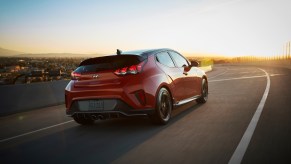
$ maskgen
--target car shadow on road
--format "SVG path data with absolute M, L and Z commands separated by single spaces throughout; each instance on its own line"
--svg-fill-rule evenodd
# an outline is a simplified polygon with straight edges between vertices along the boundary
M 139 118 L 140 117 L 132 118 L 128 118 L 114 119 L 102 121 L 98 121 L 92 126 L 78 126 L 73 128 L 65 133 L 68 137 L 70 141 L 73 136 L 73 138 L 78 137 L 78 142 L 73 142 L 72 144 L 75 144 L 89 152 L 85 154 L 85 158 L 87 162 L 92 162 L 96 160 L 100 161 L 102 163 L 109 163 L 120 157 L 147 140 L 165 129 L 171 126 L 181 119 L 187 115 L 200 107 L 202 105 L 192 102 L 181 106 L 173 111 L 173 115 L 170 121 L 167 125 L 161 126 L 153 124 L 147 117 Z M 74 154 L 78 151 L 69 149 L 73 152 L 67 153 L 72 159 Z M 87 150 L 85 147 L 86 147 L 92 150 Z M 69 145 L 71 148 L 71 144 Z
M 93 126 L 86 126 L 78 125 L 69 127 L 57 132 L 46 135 L 21 145 L 19 147 L 21 154 L 24 158 L 21 158 L 22 161 L 34 159 L 35 162 L 48 163 L 66 163 L 70 162 L 77 163 L 110 163 L 144 142 L 155 135 L 174 124 L 190 113 L 199 108 L 201 106 L 193 102 L 182 106 L 173 111 L 173 116 L 168 124 L 163 126 L 155 125 L 151 123 L 150 119 L 146 118 L 125 118 L 97 121 Z

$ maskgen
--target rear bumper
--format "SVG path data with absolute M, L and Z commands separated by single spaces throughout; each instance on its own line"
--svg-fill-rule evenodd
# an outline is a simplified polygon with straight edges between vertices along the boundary
M 97 110 L 87 109 L 87 107 L 82 106 L 82 101 L 91 101 L 89 100 L 82 100 L 74 101 L 71 106 L 71 108 L 66 110 L 66 114 L 69 116 L 80 115 L 80 114 L 91 115 L 97 115 L 95 116 L 101 115 L 105 117 L 110 117 L 129 116 L 145 116 L 150 115 L 154 113 L 154 109 L 134 109 L 127 104 L 121 100 L 117 99 L 101 99 L 103 102 L 104 100 L 103 109 Z M 95 99 L 90 99 L 93 100 Z

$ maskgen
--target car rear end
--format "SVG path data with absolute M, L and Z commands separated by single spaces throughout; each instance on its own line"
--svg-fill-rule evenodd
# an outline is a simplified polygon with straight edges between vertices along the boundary
M 153 112 L 154 105 L 148 100 L 153 99 L 151 95 L 147 94 L 143 85 L 143 81 L 147 78 L 147 69 L 150 65 L 146 56 L 136 55 L 113 55 L 111 56 L 107 56 L 88 59 L 82 62 L 79 66 L 71 75 L 72 79 L 67 86 L 65 90 L 66 112 L 69 116 L 79 115 L 83 117 L 103 118 L 110 117 L 146 115 Z

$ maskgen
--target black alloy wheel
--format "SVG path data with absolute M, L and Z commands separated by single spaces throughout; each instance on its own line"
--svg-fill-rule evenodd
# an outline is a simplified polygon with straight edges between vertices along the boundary
M 205 78 L 204 79 L 203 77 L 202 82 L 201 97 L 196 100 L 197 103 L 206 103 L 208 99 L 208 84 Z
M 168 123 L 171 117 L 172 109 L 173 107 L 172 102 L 172 98 L 168 90 L 164 88 L 161 88 L 157 96 L 156 105 L 155 114 L 151 116 L 152 121 L 155 123 L 162 125 L 164 125 Z

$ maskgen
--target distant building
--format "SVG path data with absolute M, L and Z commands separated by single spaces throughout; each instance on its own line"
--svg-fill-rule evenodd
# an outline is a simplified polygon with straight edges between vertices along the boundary
M 18 72 L 20 70 L 20 66 L 18 65 L 14 66 L 11 66 L 5 67 L 6 72 Z
M 31 71 L 31 72 L 30 76 L 33 77 L 43 77 L 44 75 L 44 70 L 35 70 Z
M 48 73 L 48 77 L 50 81 L 55 80 L 60 80 L 62 78 L 61 74 L 62 76 L 62 71 L 60 70 L 50 70 Z
M 57 76 L 61 76 L 61 72 L 62 74 L 61 70 L 50 70 L 48 73 L 49 76 L 52 77 Z
M 30 75 L 29 73 L 27 79 L 27 83 L 38 82 L 43 82 L 45 79 L 45 73 L 43 69 L 38 69 L 40 70 L 35 70 L 31 71 Z

